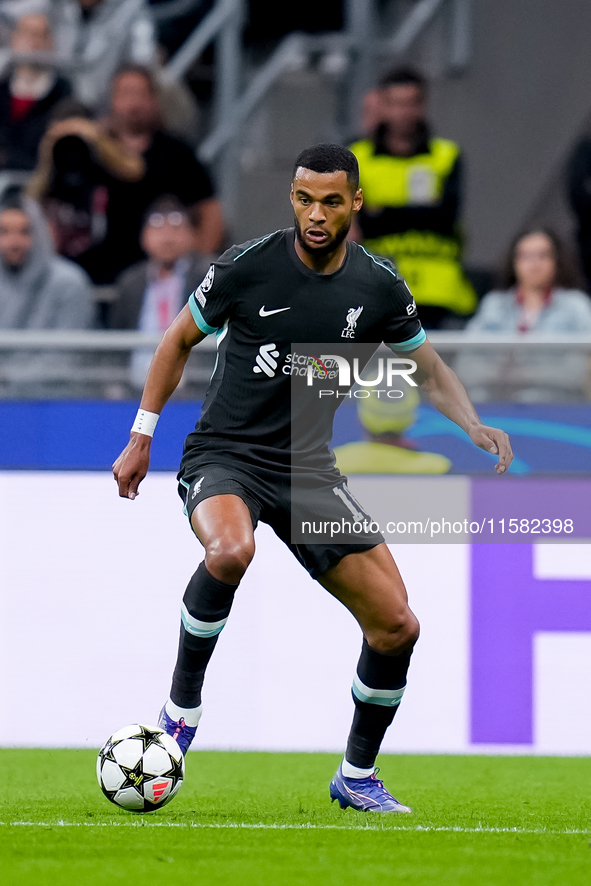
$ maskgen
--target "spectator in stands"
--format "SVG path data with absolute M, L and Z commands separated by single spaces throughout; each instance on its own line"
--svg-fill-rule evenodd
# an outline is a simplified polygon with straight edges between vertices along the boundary
M 510 245 L 503 274 L 502 287 L 485 295 L 476 314 L 466 326 L 466 337 L 478 339 L 481 334 L 493 335 L 536 334 L 577 336 L 591 334 L 591 303 L 587 295 L 575 286 L 575 274 L 567 258 L 564 246 L 553 231 L 547 228 L 533 227 L 518 234 Z M 576 399 L 586 396 L 589 380 L 589 356 L 583 351 L 549 343 L 543 346 L 521 345 L 510 351 L 489 347 L 484 354 L 482 349 L 465 348 L 460 353 L 455 368 L 473 400 L 482 401 L 507 397 L 529 402 Z
M 0 81 L 0 169 L 33 170 L 36 164 L 39 144 L 48 127 L 72 91 L 68 80 L 58 75 L 55 69 L 38 64 L 18 61 L 8 76 Z M 52 51 L 54 45 L 49 22 L 46 16 L 41 14 L 31 14 L 21 17 L 16 23 L 11 40 L 11 48 L 16 53 Z
M 506 333 L 545 332 L 559 334 L 591 334 L 591 301 L 575 284 L 575 274 L 566 256 L 565 248 L 555 233 L 547 228 L 532 227 L 516 236 L 510 246 L 505 265 L 501 289 L 490 292 L 483 299 L 476 314 L 467 325 L 467 332 Z
M 56 45 L 60 55 L 72 60 L 76 65 L 73 81 L 76 97 L 92 111 L 104 111 L 108 102 L 109 89 L 114 74 L 121 64 L 128 63 L 150 66 L 156 59 L 156 50 L 154 28 L 146 0 L 52 0 L 51 12 L 55 30 Z
M 13 29 L 18 19 L 26 15 L 43 13 L 47 12 L 48 0 L 0 0 L 0 47 L 4 48 L 9 47 Z
M 384 75 L 378 86 L 377 103 L 368 114 L 372 122 L 380 121 L 371 137 L 357 141 L 351 147 L 360 164 L 360 183 L 364 193 L 364 203 L 353 235 L 371 251 L 391 259 L 406 279 L 418 304 L 421 321 L 427 328 L 437 328 L 449 317 L 472 314 L 476 306 L 476 295 L 461 266 L 461 236 L 458 223 L 462 185 L 461 150 L 453 141 L 431 136 L 426 116 L 427 83 L 422 76 L 410 69 L 398 68 Z
M 587 291 L 591 293 L 591 137 L 585 137 L 576 147 L 568 163 L 567 174 L 568 192 L 570 203 L 577 220 L 577 238 L 581 265 L 584 272 Z
M 141 242 L 147 258 L 125 271 L 117 281 L 118 296 L 113 308 L 110 326 L 117 329 L 138 329 L 151 332 L 164 332 L 207 273 L 210 263 L 204 255 L 194 250 L 194 235 L 190 217 L 187 210 L 177 197 L 169 194 L 157 199 L 148 209 L 142 232 Z
M 84 329 L 92 327 L 94 310 L 91 286 L 88 277 L 77 265 L 55 254 L 46 224 L 38 204 L 12 189 L 0 202 L 0 329 Z
M 194 249 L 208 255 L 219 249 L 223 235 L 222 213 L 208 174 L 183 142 L 162 132 L 156 87 L 149 70 L 136 66 L 126 66 L 119 71 L 113 82 L 111 112 L 108 118 L 97 122 L 75 119 L 58 124 L 49 131 L 40 151 L 40 167 L 29 192 L 45 201 L 61 251 L 78 262 L 98 285 L 111 285 L 121 272 L 144 257 L 140 241 L 143 217 L 148 206 L 159 196 L 172 193 L 187 207 L 194 225 Z M 84 238 L 69 237 L 79 215 Z
M 175 196 L 167 195 L 155 201 L 147 211 L 142 234 L 142 245 L 148 258 L 125 271 L 117 281 L 118 297 L 114 305 L 110 326 L 119 329 L 136 329 L 146 332 L 163 333 L 204 278 L 211 263 L 204 255 L 194 251 L 192 223 L 187 210 Z M 131 368 L 132 383 L 142 388 L 154 350 L 142 349 L 134 352 Z

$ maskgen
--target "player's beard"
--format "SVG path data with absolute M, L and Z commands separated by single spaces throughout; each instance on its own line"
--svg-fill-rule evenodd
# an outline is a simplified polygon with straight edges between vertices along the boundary
M 294 214 L 294 225 L 297 239 L 302 248 L 311 255 L 316 256 L 324 256 L 336 251 L 346 238 L 349 232 L 352 222 L 352 215 L 348 218 L 329 241 L 321 246 L 315 247 L 311 247 L 305 240 L 297 217 Z

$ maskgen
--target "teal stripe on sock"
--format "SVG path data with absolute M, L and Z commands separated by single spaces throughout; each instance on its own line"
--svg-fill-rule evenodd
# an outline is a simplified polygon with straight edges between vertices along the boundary
M 397 706 L 400 702 L 405 691 L 405 687 L 393 690 L 380 690 L 367 687 L 359 678 L 357 673 L 353 680 L 352 690 L 355 697 L 363 702 L 391 707 Z

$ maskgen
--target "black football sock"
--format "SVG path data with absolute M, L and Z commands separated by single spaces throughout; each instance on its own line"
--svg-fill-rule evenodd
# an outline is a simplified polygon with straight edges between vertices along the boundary
M 230 612 L 237 585 L 231 585 L 218 580 L 209 573 L 203 561 L 188 584 L 182 602 L 180 637 L 177 661 L 173 676 L 170 698 L 174 705 L 184 709 L 197 709 L 201 703 L 201 693 L 205 671 L 217 642 L 218 637 L 226 622 Z
M 350 766 L 365 770 L 373 768 L 385 733 L 393 720 L 406 686 L 406 677 L 412 652 L 405 652 L 398 655 L 386 655 L 378 652 L 370 647 L 364 637 L 361 654 L 353 682 L 352 692 L 355 710 L 351 731 L 349 735 L 345 757 L 346 761 Z

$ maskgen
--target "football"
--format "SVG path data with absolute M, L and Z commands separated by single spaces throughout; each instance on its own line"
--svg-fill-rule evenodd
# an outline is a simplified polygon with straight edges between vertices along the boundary
M 110 801 L 124 809 L 140 813 L 154 811 L 168 803 L 180 791 L 185 771 L 185 762 L 182 752 L 173 738 L 157 727 L 134 724 L 120 729 L 109 738 L 99 752 L 97 762 L 97 778 L 102 791 Z

